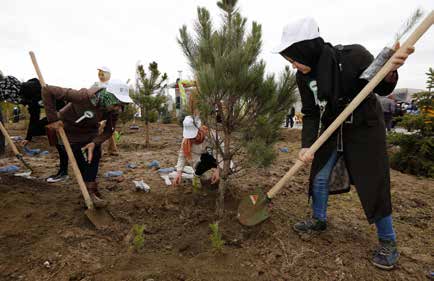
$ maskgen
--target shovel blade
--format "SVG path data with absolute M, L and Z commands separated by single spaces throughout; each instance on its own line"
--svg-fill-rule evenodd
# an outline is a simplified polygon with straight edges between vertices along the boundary
M 113 222 L 113 217 L 107 210 L 103 208 L 98 208 L 100 209 L 86 209 L 85 214 L 92 224 L 98 229 L 102 229 L 106 228 L 112 224 Z
M 242 225 L 249 226 L 253 226 L 258 224 L 266 220 L 270 217 L 268 206 L 269 200 L 262 190 L 258 189 L 255 193 L 248 196 L 243 199 L 240 203 L 238 210 L 238 214 L 237 216 L 239 221 Z
M 25 172 L 19 173 L 15 173 L 14 176 L 21 177 L 28 179 L 32 179 L 36 178 L 31 176 L 32 172 L 33 171 L 27 171 Z

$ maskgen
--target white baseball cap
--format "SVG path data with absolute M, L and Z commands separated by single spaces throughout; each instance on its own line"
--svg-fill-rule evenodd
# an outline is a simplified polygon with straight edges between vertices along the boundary
M 119 80 L 110 80 L 107 85 L 106 88 L 107 92 L 111 93 L 111 94 L 115 95 L 115 97 L 123 103 L 133 103 L 133 100 L 130 98 L 129 93 L 129 88 L 127 84 Z
M 200 127 L 201 127 L 201 121 L 199 117 L 187 116 L 186 116 L 183 121 L 183 137 L 189 139 L 195 138 L 196 137 Z
M 279 53 L 283 51 L 295 43 L 320 37 L 319 28 L 316 22 L 313 18 L 308 17 L 296 20 L 284 26 L 283 30 L 280 44 L 273 49 L 271 53 Z
M 100 67 L 96 69 L 99 70 L 106 72 L 111 73 L 111 71 L 108 67 L 104 66 Z

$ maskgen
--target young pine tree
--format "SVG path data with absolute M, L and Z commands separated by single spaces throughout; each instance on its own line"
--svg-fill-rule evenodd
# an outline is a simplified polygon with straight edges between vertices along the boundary
M 166 100 L 166 98 L 160 90 L 162 89 L 162 84 L 167 81 L 168 78 L 165 72 L 162 76 L 158 68 L 158 64 L 155 62 L 151 62 L 148 67 L 149 73 L 145 72 L 143 65 L 137 65 L 137 73 L 136 90 L 132 97 L 135 103 L 138 104 L 141 110 L 142 118 L 145 122 L 145 144 L 147 148 L 149 145 L 149 123 L 151 119 L 151 115 L 159 110 Z
M 253 147 L 262 149 L 264 153 L 258 154 L 253 158 L 261 162 L 261 156 L 268 155 L 271 160 L 272 143 L 276 141 L 276 135 L 284 119 L 285 114 L 294 100 L 295 80 L 288 68 L 281 76 L 279 82 L 275 82 L 275 77 L 271 75 L 265 76 L 265 63 L 258 58 L 262 45 L 260 24 L 253 22 L 248 33 L 247 28 L 247 19 L 241 16 L 236 6 L 238 0 L 221 0 L 216 3 L 221 10 L 223 22 L 218 29 L 212 24 L 209 11 L 201 6 L 197 8 L 198 17 L 194 27 L 195 34 L 190 34 L 186 26 L 181 27 L 178 41 L 194 73 L 198 88 L 197 102 L 202 120 L 210 127 L 210 136 L 218 152 L 223 160 L 223 168 L 221 172 L 221 182 L 219 186 L 219 197 L 217 201 L 217 213 L 221 218 L 224 208 L 224 194 L 229 185 L 228 181 L 231 174 L 230 164 L 232 159 L 244 151 L 256 151 L 251 147 L 246 147 L 246 143 L 241 140 L 248 140 Z M 266 133 L 261 129 L 268 129 Z M 264 164 L 270 163 L 269 159 Z

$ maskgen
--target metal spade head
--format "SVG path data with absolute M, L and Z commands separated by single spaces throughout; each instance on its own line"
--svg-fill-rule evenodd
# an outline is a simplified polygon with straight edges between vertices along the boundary
M 103 229 L 108 227 L 112 224 L 114 220 L 112 215 L 111 215 L 109 211 L 104 208 L 98 208 L 94 209 L 86 209 L 85 214 L 92 224 L 98 229 Z
M 240 223 L 246 226 L 251 226 L 256 225 L 266 220 L 269 216 L 269 209 L 268 204 L 270 200 L 267 196 L 262 190 L 258 188 L 254 193 L 244 198 L 240 203 L 237 216 Z

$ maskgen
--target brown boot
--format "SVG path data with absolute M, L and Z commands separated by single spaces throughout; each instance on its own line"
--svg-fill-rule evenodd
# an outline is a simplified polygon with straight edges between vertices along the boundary
M 100 208 L 105 207 L 107 206 L 107 202 L 103 199 L 98 189 L 97 184 L 96 182 L 86 182 L 86 186 L 88 190 L 90 196 L 94 204 L 95 208 Z

